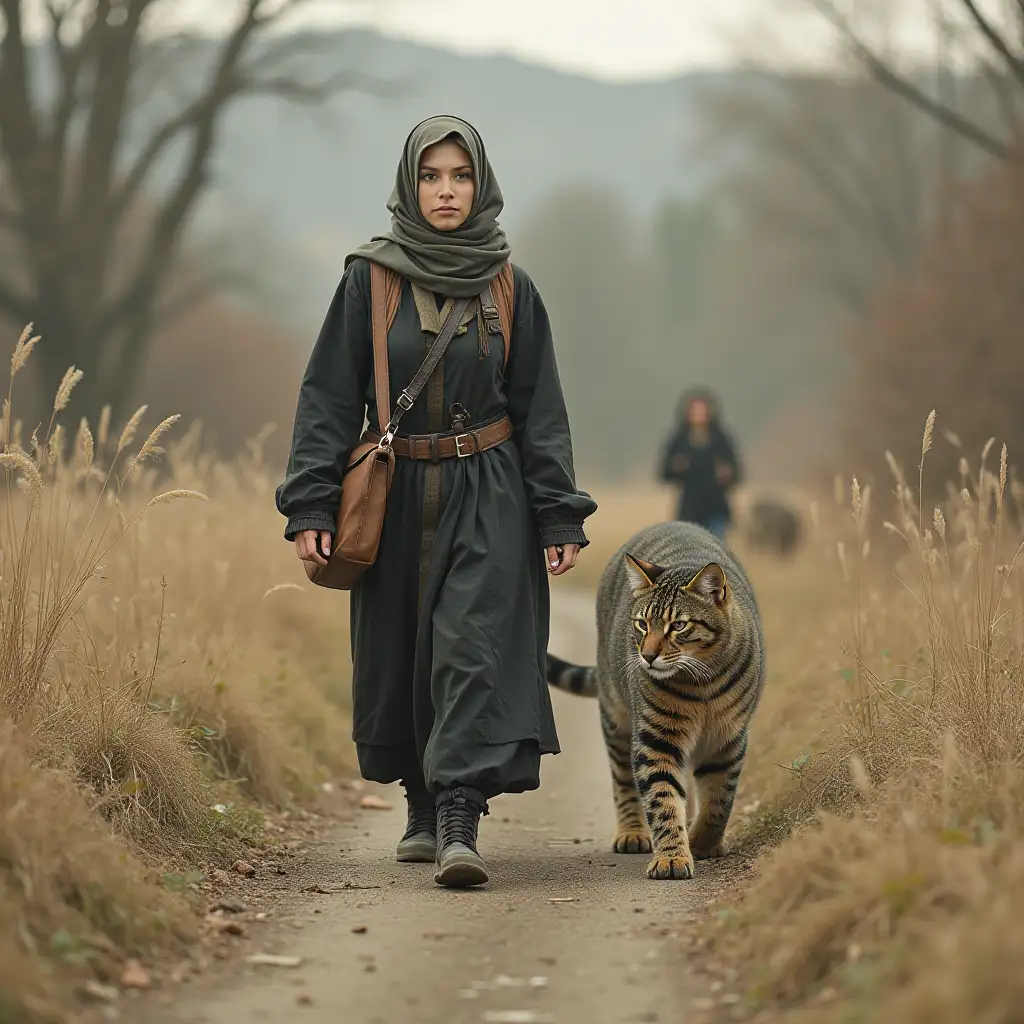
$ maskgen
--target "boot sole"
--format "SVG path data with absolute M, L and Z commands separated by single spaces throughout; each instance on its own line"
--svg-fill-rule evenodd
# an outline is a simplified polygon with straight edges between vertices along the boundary
M 413 839 L 408 841 L 399 843 L 395 860 L 400 863 L 435 863 L 437 851 L 435 841 Z
M 465 888 L 483 884 L 490 880 L 482 859 L 468 854 L 447 858 L 445 863 L 439 867 L 434 877 L 435 883 L 445 888 Z

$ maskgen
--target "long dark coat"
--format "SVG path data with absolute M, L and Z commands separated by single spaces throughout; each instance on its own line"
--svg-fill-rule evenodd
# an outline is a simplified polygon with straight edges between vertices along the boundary
M 661 479 L 679 488 L 676 519 L 705 525 L 716 520 L 731 521 L 731 512 L 728 498 L 729 490 L 740 481 L 742 472 L 735 445 L 727 432 L 715 420 L 709 426 L 707 444 L 698 445 L 692 442 L 688 424 L 680 424 L 669 438 L 663 451 L 660 472 Z M 728 483 L 724 484 L 718 479 L 719 467 L 729 467 L 730 475 Z
M 597 506 L 575 483 L 570 435 L 546 311 L 532 280 L 516 266 L 514 321 L 509 362 L 505 370 L 502 338 L 480 336 L 475 318 L 452 342 L 441 366 L 401 425 L 403 435 L 451 431 L 449 408 L 459 402 L 477 427 L 509 414 L 515 432 L 510 442 L 471 457 L 431 463 L 398 458 L 377 562 L 351 594 L 354 732 L 362 775 L 377 782 L 421 779 L 433 790 L 459 784 L 475 786 L 488 796 L 538 787 L 540 754 L 559 751 L 545 676 L 549 608 L 544 546 L 586 542 L 582 524 Z M 340 469 L 361 434 L 364 418 L 379 428 L 373 381 L 369 262 L 359 259 L 346 270 L 324 322 L 301 386 L 287 475 L 277 494 L 278 509 L 288 517 L 287 538 L 305 529 L 332 530 L 340 494 Z M 419 366 L 434 336 L 423 330 L 410 285 L 406 282 L 388 341 L 392 406 Z

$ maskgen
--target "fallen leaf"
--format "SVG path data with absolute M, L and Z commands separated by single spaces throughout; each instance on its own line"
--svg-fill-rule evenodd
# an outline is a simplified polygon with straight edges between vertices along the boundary
M 302 957 L 276 955 L 270 954 L 253 954 L 246 957 L 246 962 L 254 965 L 279 967 L 286 968 L 296 968 L 302 965 Z
M 360 799 L 359 804 L 360 808 L 364 809 L 381 810 L 389 810 L 393 808 L 392 804 L 376 795 L 368 794 Z
M 235 872 L 246 877 L 253 877 L 256 873 L 256 869 L 250 864 L 243 860 L 238 860 L 233 864 L 232 869 Z
M 137 959 L 130 959 L 126 963 L 121 975 L 120 983 L 124 988 L 140 989 L 149 989 L 152 984 L 152 975 Z

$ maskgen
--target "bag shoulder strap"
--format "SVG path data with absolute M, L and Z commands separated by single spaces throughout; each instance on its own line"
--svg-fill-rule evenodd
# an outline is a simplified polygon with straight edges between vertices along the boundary
M 390 421 L 390 388 L 387 337 L 400 304 L 402 279 L 397 273 L 376 263 L 371 262 L 371 319 L 373 342 L 373 356 L 375 387 L 379 427 Z
M 514 304 L 514 279 L 511 264 L 506 263 L 492 282 L 486 286 L 480 297 L 481 309 L 488 334 L 502 334 L 504 342 L 504 366 L 507 366 L 510 352 Z
M 380 444 L 383 449 L 389 448 L 402 417 L 412 406 L 442 359 L 460 324 L 471 302 L 470 298 L 462 298 L 453 305 L 427 355 L 409 384 L 397 399 L 397 406 L 387 426 Z

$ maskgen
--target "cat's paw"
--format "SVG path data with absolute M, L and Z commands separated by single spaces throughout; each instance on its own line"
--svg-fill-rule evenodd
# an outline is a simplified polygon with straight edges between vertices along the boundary
M 694 861 L 692 856 L 688 853 L 684 855 L 666 856 L 656 856 L 647 866 L 646 874 L 649 879 L 662 880 L 691 879 L 694 873 Z
M 640 854 L 651 853 L 652 845 L 649 833 L 645 831 L 635 830 L 624 830 L 617 833 L 613 845 L 614 852 L 622 854 Z
M 691 842 L 691 851 L 695 860 L 715 859 L 726 856 L 728 852 L 727 844 L 723 841 L 719 841 L 708 846 L 701 845 L 699 842 Z

